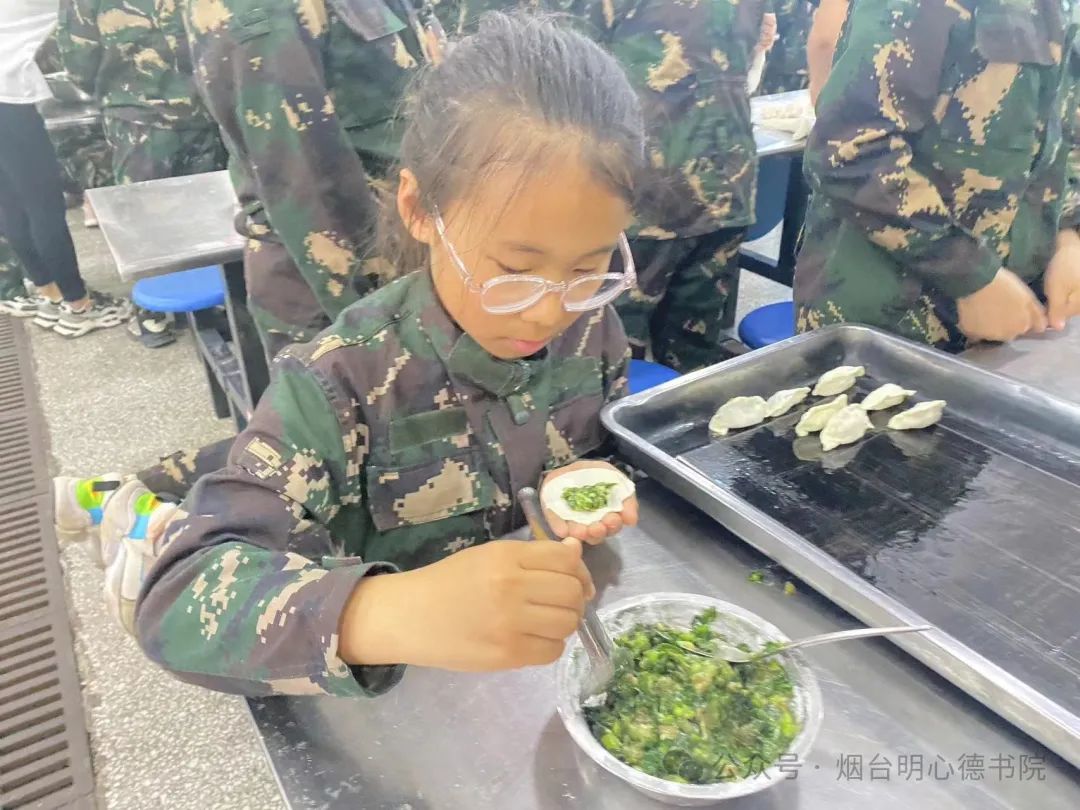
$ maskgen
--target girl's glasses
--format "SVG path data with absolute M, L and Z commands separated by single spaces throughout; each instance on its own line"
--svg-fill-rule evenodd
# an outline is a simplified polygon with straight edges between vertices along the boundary
M 559 293 L 563 308 L 570 312 L 581 312 L 603 307 L 636 284 L 636 272 L 629 244 L 624 232 L 619 234 L 618 245 L 622 257 L 624 272 L 591 274 L 570 282 L 551 282 L 539 276 L 513 274 L 500 276 L 482 283 L 476 281 L 447 237 L 445 225 L 440 213 L 436 210 L 434 221 L 440 238 L 470 291 L 479 294 L 482 307 L 491 314 L 504 314 L 523 311 L 533 306 L 547 293 Z

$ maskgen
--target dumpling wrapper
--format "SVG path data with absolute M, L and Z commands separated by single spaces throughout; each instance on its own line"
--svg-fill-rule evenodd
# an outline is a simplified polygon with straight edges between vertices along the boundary
M 811 389 L 806 387 L 778 391 L 766 400 L 766 418 L 772 418 L 782 416 L 801 403 L 810 395 Z
M 865 368 L 861 366 L 840 366 L 829 371 L 821 376 L 813 390 L 813 396 L 831 397 L 844 392 L 852 387 L 857 379 L 865 375 Z
M 556 477 L 541 488 L 540 497 L 542 506 L 564 520 L 588 525 L 600 521 L 608 514 L 621 512 L 625 500 L 635 494 L 635 487 L 632 481 L 623 474 L 611 468 L 586 468 L 567 472 Z M 593 485 L 602 483 L 613 483 L 617 485 L 610 490 L 607 505 L 597 510 L 586 512 L 575 510 L 564 499 L 563 494 L 567 489 Z
M 860 440 L 873 426 L 866 412 L 861 405 L 847 405 L 831 417 L 821 432 L 820 437 L 823 449 L 827 452 L 840 446 L 852 444 Z
M 877 411 L 898 406 L 917 391 L 905 389 L 898 385 L 892 383 L 888 383 L 881 386 L 866 396 L 860 404 L 865 411 Z
M 754 426 L 765 420 L 766 416 L 766 402 L 762 397 L 758 396 L 750 397 L 735 397 L 719 408 L 710 421 L 708 427 L 710 433 L 719 436 L 726 436 L 730 430 Z
M 888 422 L 888 428 L 892 430 L 914 430 L 928 428 L 940 421 L 947 403 L 943 400 L 936 400 L 920 403 L 907 410 L 896 415 Z
M 797 437 L 804 437 L 823 430 L 833 415 L 848 406 L 848 398 L 844 393 L 834 399 L 811 408 L 802 416 L 795 429 Z

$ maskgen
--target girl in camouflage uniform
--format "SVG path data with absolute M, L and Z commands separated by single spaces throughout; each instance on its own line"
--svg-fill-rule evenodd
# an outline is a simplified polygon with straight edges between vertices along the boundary
M 139 583 L 140 565 L 118 572 L 117 559 L 150 560 L 161 550 L 134 607 L 135 632 L 148 656 L 185 681 L 247 695 L 300 694 L 371 695 L 392 687 L 406 664 L 479 672 L 547 663 L 557 659 L 593 591 L 579 541 L 597 542 L 637 519 L 635 502 L 589 526 L 552 521 L 564 543 L 490 542 L 524 524 L 514 493 L 592 461 L 576 461 L 603 448 L 600 408 L 624 393 L 628 342 L 610 304 L 634 279 L 623 230 L 630 224 L 634 180 L 644 155 L 639 101 L 615 62 L 590 41 L 544 20 L 493 15 L 424 76 L 410 97 L 398 189 L 390 209 L 400 227 L 385 252 L 400 269 L 419 268 L 351 306 L 312 343 L 291 347 L 277 357 L 274 382 L 221 470 L 202 477 L 181 506 L 163 506 L 139 480 L 104 495 L 110 485 L 81 482 L 58 494 L 58 517 L 68 527 L 98 509 L 109 578 Z M 625 272 L 609 273 L 613 254 L 623 255 Z

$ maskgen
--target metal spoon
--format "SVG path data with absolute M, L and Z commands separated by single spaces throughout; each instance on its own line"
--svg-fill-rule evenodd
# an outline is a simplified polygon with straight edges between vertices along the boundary
M 744 663 L 764 658 L 794 649 L 847 640 L 913 632 L 923 632 L 934 628 L 929 625 L 921 626 L 901 626 L 881 628 L 864 628 L 817 635 L 789 642 L 770 650 L 760 650 L 756 652 L 747 652 L 718 641 L 716 651 L 708 655 L 733 663 Z
M 614 646 L 596 611 L 592 602 L 585 604 L 584 614 L 577 631 L 590 662 L 589 673 L 581 695 L 584 701 L 604 692 L 608 684 L 614 676 L 613 654 Z M 558 540 L 550 528 L 542 511 L 537 491 L 531 487 L 524 487 L 518 493 L 518 499 L 535 540 Z

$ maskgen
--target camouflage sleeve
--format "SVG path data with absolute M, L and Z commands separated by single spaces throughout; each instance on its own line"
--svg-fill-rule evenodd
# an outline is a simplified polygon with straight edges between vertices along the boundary
M 805 152 L 811 183 L 844 220 L 844 226 L 861 230 L 873 244 L 888 252 L 901 265 L 951 297 L 965 297 L 988 284 L 1002 265 L 1000 259 L 989 246 L 954 220 L 938 186 L 925 173 L 913 153 L 913 144 L 933 117 L 950 36 L 955 26 L 970 24 L 971 14 L 958 0 L 889 0 L 852 4 L 846 41 L 817 103 L 817 122 Z
M 1065 146 L 1069 148 L 1066 176 L 1066 181 L 1063 197 L 1062 211 L 1059 227 L 1062 231 L 1068 228 L 1080 229 L 1080 108 L 1073 112 L 1071 126 L 1067 127 L 1069 134 L 1069 139 Z
M 325 80 L 319 36 L 310 30 L 319 24 L 314 18 L 304 25 L 291 13 L 270 10 L 247 14 L 242 20 L 222 21 L 197 16 L 189 6 L 188 29 L 207 104 L 239 159 L 251 169 L 267 218 L 331 321 L 359 296 L 352 283 L 373 244 L 377 206 L 360 159 L 338 117 Z
M 56 39 L 62 64 L 74 84 L 81 90 L 90 95 L 95 94 L 97 76 L 102 54 L 97 16 L 100 0 L 60 0 Z
M 343 424 L 353 418 L 347 397 L 333 393 L 325 379 L 287 357 L 280 361 L 274 383 L 261 400 L 250 427 L 236 440 L 226 469 L 201 479 L 168 527 L 161 556 L 147 578 L 136 609 L 137 635 L 145 654 L 182 680 L 217 690 L 251 695 L 293 694 L 368 695 L 385 691 L 400 679 L 402 667 L 350 667 L 337 655 L 339 622 L 347 600 L 362 577 L 395 571 L 394 566 L 341 556 L 328 527 L 342 505 L 358 500 L 360 451 L 345 437 L 359 435 L 363 426 Z

